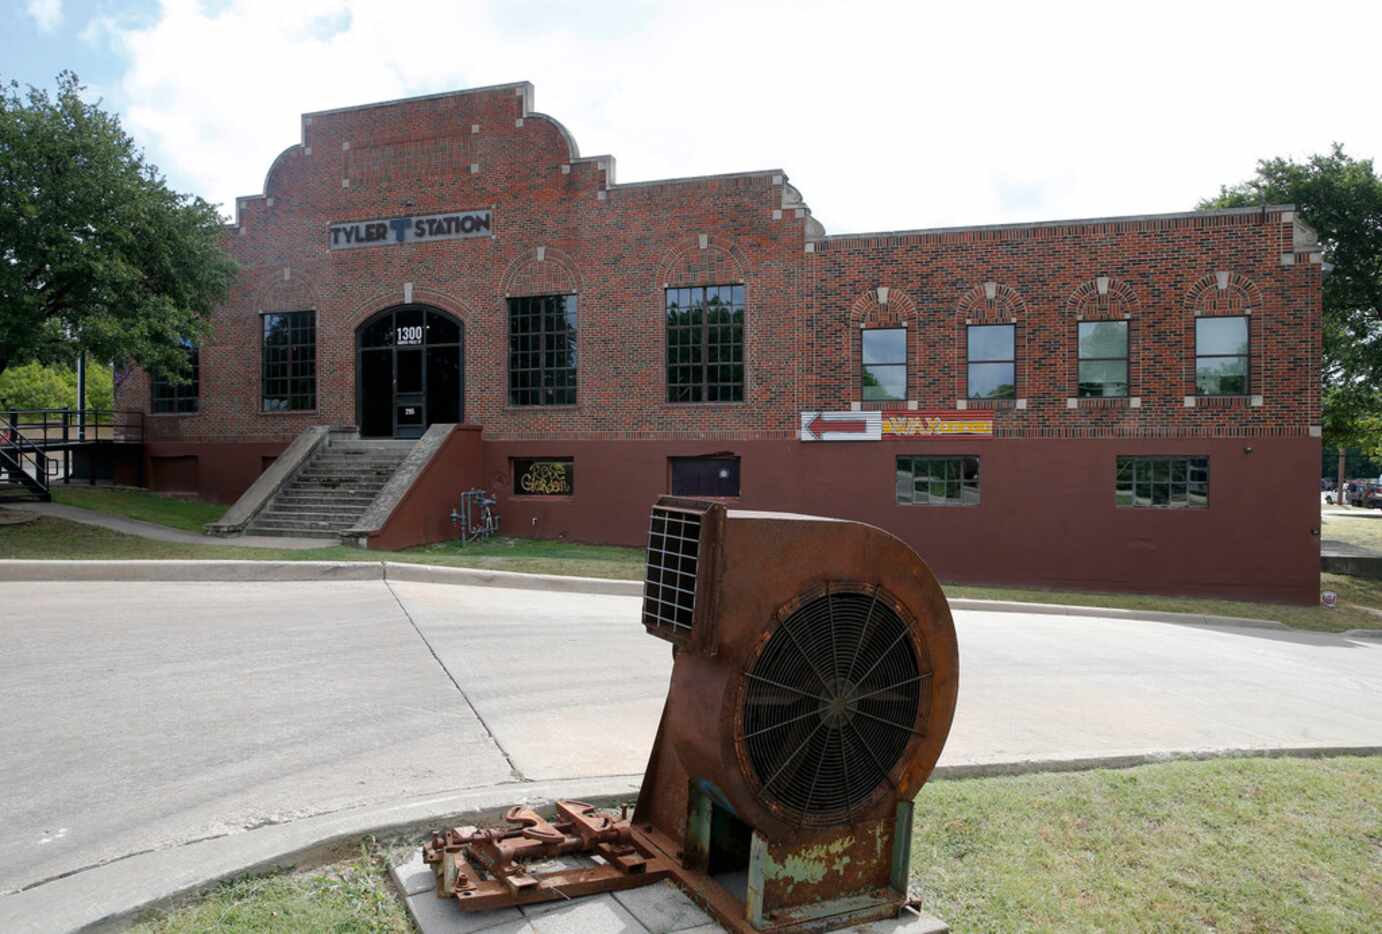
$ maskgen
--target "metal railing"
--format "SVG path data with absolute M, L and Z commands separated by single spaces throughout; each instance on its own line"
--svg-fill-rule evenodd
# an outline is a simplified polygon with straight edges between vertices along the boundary
M 0 472 L 7 479 L 25 486 L 41 499 L 46 500 L 51 499 L 50 486 L 52 475 L 53 459 L 48 456 L 45 450 L 24 435 L 10 419 L 0 416 Z
M 142 443 L 144 439 L 144 413 L 130 410 L 73 409 L 69 408 L 25 409 L 0 409 L 0 416 L 7 419 L 11 427 L 28 437 L 33 443 L 47 450 L 75 444 L 86 444 L 98 442 Z

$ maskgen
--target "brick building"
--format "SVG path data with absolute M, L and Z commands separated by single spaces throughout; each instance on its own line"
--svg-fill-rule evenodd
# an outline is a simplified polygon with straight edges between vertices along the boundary
M 119 387 L 119 405 L 148 411 L 145 474 L 152 486 L 233 501 L 308 427 L 357 426 L 362 436 L 416 438 L 431 426 L 462 422 L 427 488 L 408 501 L 427 521 L 371 545 L 442 537 L 456 492 L 473 483 L 496 492 L 505 529 L 514 534 L 639 545 L 650 503 L 663 492 L 727 496 L 740 506 L 835 515 L 875 523 L 907 540 L 944 580 L 1253 596 L 1314 603 L 1318 590 L 1320 253 L 1313 234 L 1287 207 L 980 227 L 827 235 L 781 169 L 618 185 L 612 156 L 581 156 L 569 131 L 532 107 L 532 86 L 522 83 L 305 115 L 301 140 L 270 166 L 262 195 L 241 199 L 225 242 L 242 270 L 198 357 L 198 383 L 171 387 L 134 370 Z

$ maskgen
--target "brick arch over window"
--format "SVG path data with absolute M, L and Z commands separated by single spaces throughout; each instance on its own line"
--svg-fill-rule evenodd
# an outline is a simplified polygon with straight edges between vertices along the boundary
M 863 359 L 863 331 L 867 329 L 903 327 L 907 329 L 906 348 L 907 381 L 906 398 L 911 401 L 918 398 L 918 384 L 919 332 L 916 301 L 905 290 L 880 284 L 861 293 L 851 302 L 848 313 L 848 326 L 844 335 L 843 355 L 848 364 L 846 371 L 851 381 L 848 397 L 851 401 L 862 401 Z M 862 402 L 863 408 L 874 409 L 899 403 Z M 886 301 L 880 301 L 880 289 L 886 289 Z M 826 361 L 827 368 L 834 366 L 833 361 Z
M 579 293 L 581 289 L 581 279 L 578 267 L 564 252 L 545 246 L 530 249 L 510 263 L 501 279 L 501 291 L 504 297 Z
M 1068 398 L 1078 398 L 1079 347 L 1078 338 L 1078 323 L 1084 321 L 1128 320 L 1128 398 L 1140 400 L 1143 389 L 1141 363 L 1141 308 L 1138 293 L 1128 281 L 1111 277 L 1099 277 L 1079 285 L 1067 299 L 1061 336 L 1062 381 Z M 1084 406 L 1110 405 L 1109 401 L 1098 398 L 1088 398 L 1075 403 Z
M 1261 389 L 1265 343 L 1261 292 L 1254 281 L 1236 272 L 1221 270 L 1206 274 L 1194 282 L 1187 292 L 1185 302 L 1183 359 L 1185 363 L 1183 370 L 1184 396 L 1189 397 L 1198 396 L 1196 381 L 1196 320 L 1201 317 L 1220 316 L 1248 316 L 1249 362 L 1248 393 L 1254 397 L 1262 395 Z M 1232 406 L 1242 404 L 1242 397 L 1201 397 L 1196 403 L 1218 406 Z
M 1015 400 L 968 400 L 968 327 L 972 325 L 1015 324 L 1014 341 L 1015 362 L 1014 371 L 1018 397 L 1023 399 L 1027 383 L 1029 330 L 1024 299 L 1015 287 L 988 280 L 964 292 L 956 303 L 953 325 L 954 343 L 954 372 L 956 376 L 953 398 L 966 401 L 966 405 L 983 408 L 1003 408 L 1015 406 Z

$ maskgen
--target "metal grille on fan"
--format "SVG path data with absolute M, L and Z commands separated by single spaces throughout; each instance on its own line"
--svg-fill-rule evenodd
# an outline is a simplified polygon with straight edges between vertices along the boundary
M 644 626 L 665 628 L 675 632 L 689 633 L 693 624 L 702 518 L 701 513 L 659 506 L 652 509 L 647 554 L 643 615 Z
M 918 729 L 923 685 L 931 674 L 920 667 L 907 624 L 876 593 L 840 592 L 814 598 L 793 612 L 772 634 L 747 676 L 741 738 L 762 796 L 777 802 L 803 825 L 823 826 L 851 820 L 853 809 L 865 802 L 879 785 L 891 781 L 889 775 Z

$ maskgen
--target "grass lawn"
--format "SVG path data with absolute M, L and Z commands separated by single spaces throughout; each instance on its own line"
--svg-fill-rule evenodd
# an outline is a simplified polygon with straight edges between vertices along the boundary
M 938 781 L 927 786 L 916 800 L 912 862 L 913 886 L 928 910 L 949 922 L 956 932 L 1083 931 L 1375 932 L 1382 929 L 1382 757 L 1319 759 L 1247 759 L 1150 765 L 1127 770 Z M 222 885 L 199 902 L 146 922 L 135 929 L 146 934 L 279 931 L 336 932 L 410 930 L 401 903 L 390 885 L 381 851 L 372 845 L 356 860 L 307 872 L 258 878 Z
M 219 886 L 207 897 L 182 909 L 158 913 L 132 929 L 143 934 L 191 934 L 195 932 L 234 932 L 238 934 L 277 934 L 284 931 L 335 934 L 390 932 L 410 934 L 414 929 L 387 873 L 387 860 L 382 850 L 367 841 L 359 858 L 306 873 L 286 873 L 249 878 Z
M 928 785 L 917 798 L 912 871 L 926 908 L 960 931 L 1253 931 L 1368 932 L 1382 931 L 1382 757 L 1315 760 L 1228 760 L 1151 765 L 1128 770 L 943 781 Z
M 205 524 L 219 519 L 228 506 L 197 500 L 178 499 L 146 491 L 104 487 L 55 484 L 52 488 L 52 498 L 55 503 L 158 524 L 200 534 Z
M 1351 514 L 1326 513 L 1322 514 L 1321 538 L 1371 549 L 1382 555 L 1382 512 L 1375 510 L 1352 509 Z

